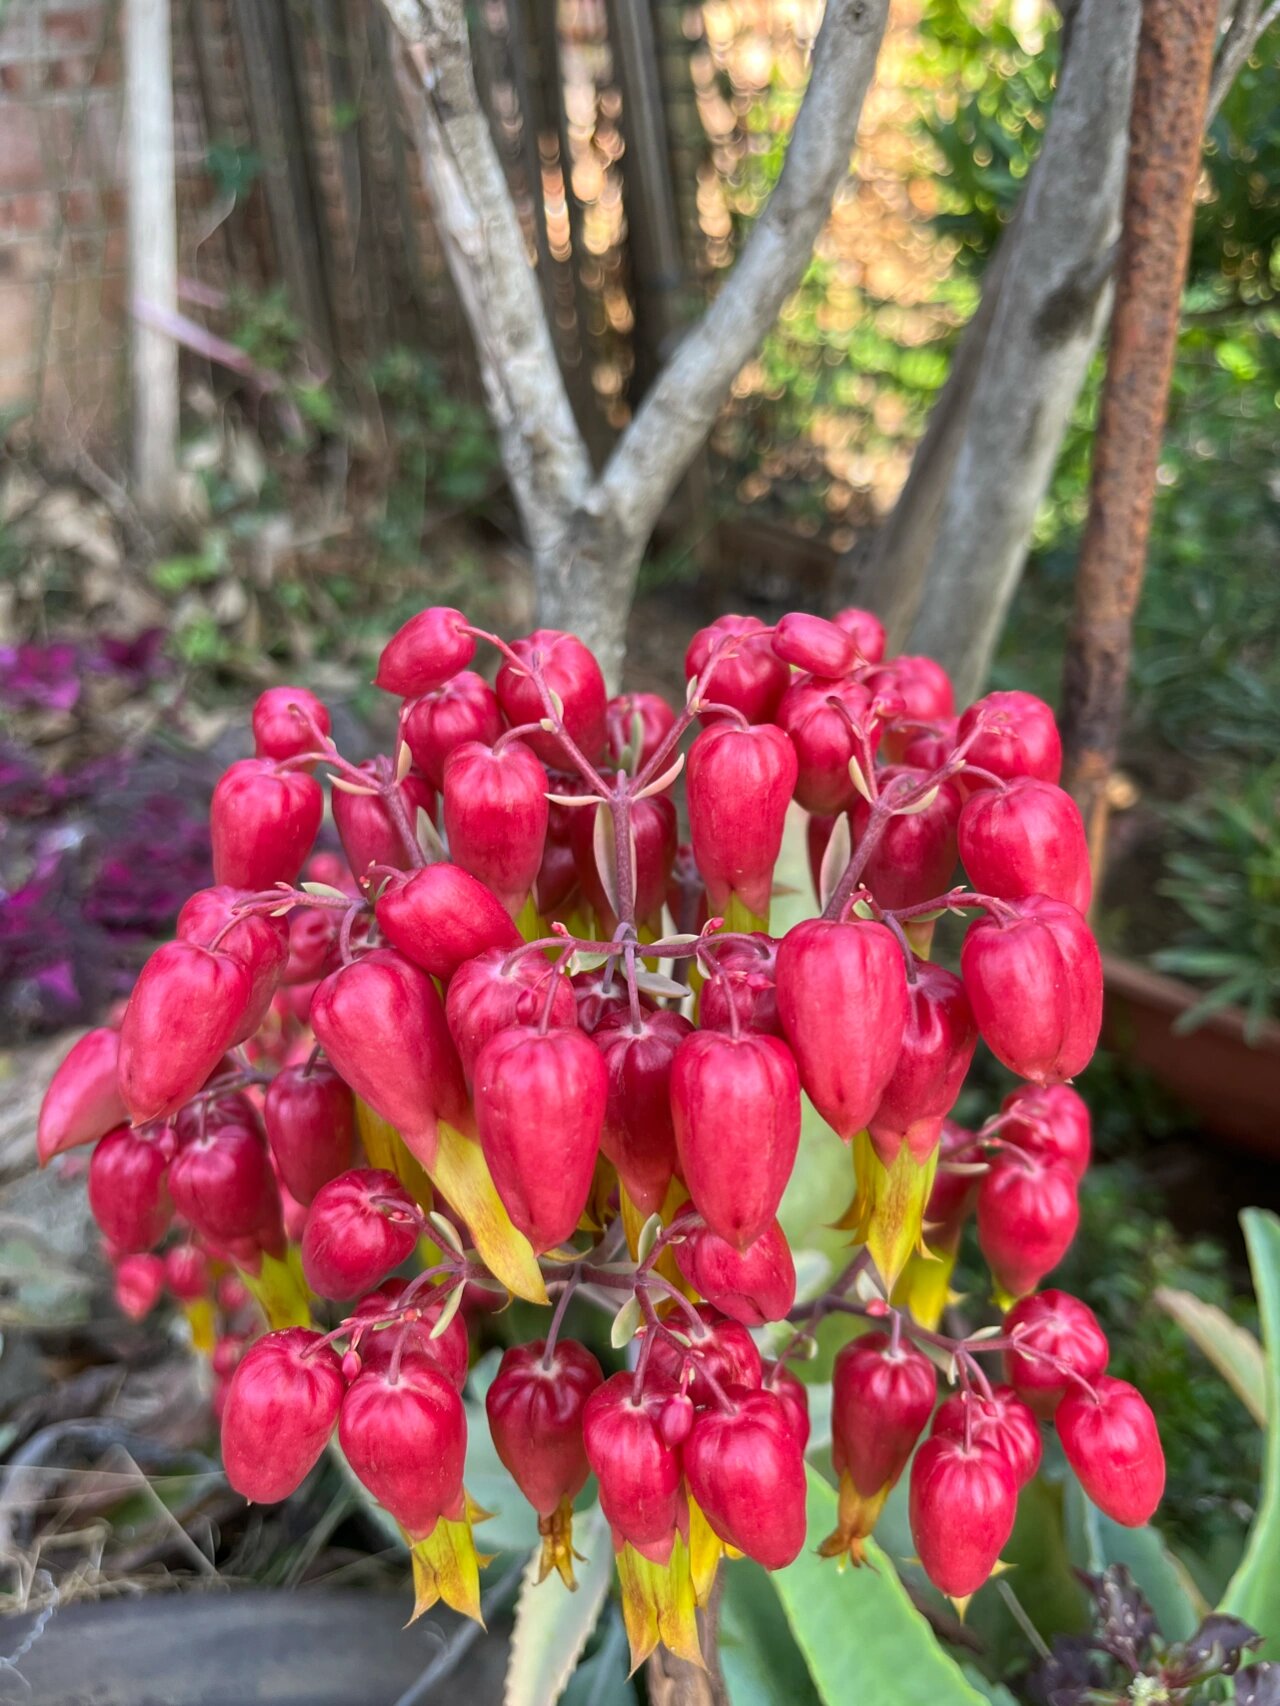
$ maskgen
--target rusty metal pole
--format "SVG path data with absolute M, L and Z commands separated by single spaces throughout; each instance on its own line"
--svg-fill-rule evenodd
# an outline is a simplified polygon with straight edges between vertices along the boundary
M 1074 617 L 1067 645 L 1063 681 L 1064 783 L 1073 793 L 1085 817 L 1096 881 L 1101 872 L 1107 817 L 1107 786 L 1114 761 L 1130 663 L 1133 618 L 1141 588 L 1189 246 L 1220 0 L 1144 0 L 1130 126 L 1130 148 L 1107 364 L 1094 447 L 1089 509 L 1078 568 Z

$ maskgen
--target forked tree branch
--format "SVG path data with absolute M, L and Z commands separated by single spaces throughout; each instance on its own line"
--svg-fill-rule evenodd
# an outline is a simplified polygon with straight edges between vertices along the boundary
M 408 48 L 416 77 L 403 84 L 450 269 L 474 335 L 484 383 L 534 560 L 540 617 L 554 626 L 572 626 L 599 651 L 607 677 L 617 681 L 625 623 L 643 550 L 664 506 L 712 426 L 736 375 L 752 355 L 803 275 L 834 195 L 845 176 L 887 18 L 889 0 L 829 0 L 814 51 L 812 72 L 779 181 L 724 287 L 659 375 L 596 482 L 563 387 L 515 210 L 475 87 L 462 0 L 382 0 Z

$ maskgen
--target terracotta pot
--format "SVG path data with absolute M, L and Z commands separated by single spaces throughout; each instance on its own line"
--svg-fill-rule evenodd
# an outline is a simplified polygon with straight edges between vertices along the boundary
M 1280 1023 L 1265 1023 L 1252 1043 L 1245 1038 L 1246 1015 L 1234 1006 L 1218 1011 L 1188 1032 L 1174 1031 L 1175 1022 L 1202 997 L 1203 991 L 1127 960 L 1104 955 L 1106 997 L 1102 1040 L 1127 1060 L 1147 1070 L 1199 1115 L 1206 1129 L 1249 1149 L 1280 1156 Z

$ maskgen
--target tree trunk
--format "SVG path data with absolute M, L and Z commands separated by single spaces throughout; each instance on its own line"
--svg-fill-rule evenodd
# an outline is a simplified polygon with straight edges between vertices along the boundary
M 125 0 L 125 52 L 128 99 L 128 222 L 130 289 L 132 301 L 171 317 L 177 311 L 177 243 L 169 0 Z M 135 493 L 141 510 L 160 517 L 172 507 L 176 492 L 179 410 L 178 347 L 169 334 L 134 310 L 131 336 L 132 456 Z
M 997 288 L 988 337 L 939 515 L 937 542 L 907 649 L 937 657 L 953 675 L 961 703 L 973 698 L 983 686 L 1026 555 L 1034 519 L 1050 480 L 1065 430 L 1105 322 L 1108 274 L 1118 227 L 1139 0 L 1083 0 L 1073 19 L 1071 43 L 1045 141 L 1016 221 L 1008 233 L 1009 252 Z
M 1182 285 L 1190 246 L 1203 123 L 1217 20 L 1217 0 L 1146 0 L 1138 50 L 1124 216 L 1108 361 L 1095 440 L 1089 512 L 1080 554 L 1074 620 L 1065 660 L 1063 700 L 1066 777 L 1088 826 L 1095 873 L 1100 870 L 1107 817 L 1106 787 L 1115 755 L 1130 662 L 1132 623 L 1141 587 L 1178 327 Z

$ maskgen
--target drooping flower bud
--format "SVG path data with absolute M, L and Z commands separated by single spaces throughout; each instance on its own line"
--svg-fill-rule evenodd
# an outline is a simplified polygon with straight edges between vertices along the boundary
M 396 1325 L 375 1325 L 406 1307 L 403 1300 L 411 1281 L 394 1275 L 359 1301 L 352 1317 L 359 1326 L 358 1353 L 363 1367 L 389 1370 L 399 1346 L 402 1361 L 423 1358 L 439 1369 L 461 1393 L 467 1379 L 470 1349 L 463 1311 L 454 1313 L 444 1331 L 433 1337 L 432 1332 L 453 1290 L 445 1283 L 415 1290 L 409 1305 L 410 1314 Z
M 598 1361 L 585 1347 L 575 1341 L 559 1339 L 547 1359 L 543 1340 L 512 1346 L 504 1354 L 498 1371 L 487 1391 L 485 1403 L 491 1433 L 498 1456 L 538 1515 L 549 1518 L 565 1500 L 572 1501 L 583 1488 L 590 1472 L 583 1439 L 583 1413 L 589 1397 L 604 1381 Z
M 617 965 L 608 963 L 572 975 L 569 980 L 573 990 L 579 1028 L 593 1037 L 604 1025 L 621 1013 L 629 1018 L 630 1010 L 629 994 L 623 973 Z M 638 992 L 638 1004 L 643 1014 L 652 1014 L 656 1009 L 654 1001 L 642 992 Z
M 914 981 L 908 981 L 908 1015 L 898 1059 L 868 1128 L 881 1161 L 888 1167 L 905 1141 L 917 1161 L 924 1161 L 940 1140 L 942 1121 L 957 1101 L 976 1046 L 977 1030 L 962 981 L 942 966 L 926 961 L 913 962 Z
M 351 871 L 358 880 L 363 880 L 371 865 L 383 865 L 402 870 L 411 870 L 415 858 L 385 799 L 379 794 L 355 792 L 335 786 L 332 792 L 332 815 Z M 436 794 L 427 779 L 411 771 L 396 782 L 389 759 L 381 756 L 361 764 L 360 771 L 369 777 L 370 787 L 394 786 L 398 791 L 410 835 L 416 844 L 417 811 L 424 811 L 433 822 L 436 818 Z
M 1062 764 L 1061 739 L 1051 707 L 1030 693 L 1014 690 L 989 693 L 969 707 L 960 718 L 957 734 L 959 742 L 967 738 L 981 719 L 982 729 L 966 752 L 968 762 L 1009 782 L 1026 775 L 1055 785 L 1059 781 Z M 980 778 L 966 775 L 966 787 L 989 786 Z
M 919 905 L 943 894 L 951 885 L 957 862 L 957 826 L 961 813 L 961 794 L 954 782 L 944 779 L 924 808 L 890 817 L 863 868 L 862 881 L 882 907 L 893 910 Z M 877 775 L 882 794 L 891 785 L 903 798 L 911 794 L 909 783 L 924 783 L 927 773 L 901 765 L 883 767 Z M 867 832 L 871 808 L 860 795 L 853 802 L 850 815 L 855 849 L 860 846 Z
M 360 1098 L 394 1126 L 424 1166 L 434 1165 L 440 1119 L 463 1130 L 470 1126 L 465 1083 L 439 995 L 429 976 L 393 950 L 374 950 L 332 974 L 318 988 L 311 1004 L 311 1023 L 334 1068 Z
M 679 1451 L 666 1442 L 659 1426 L 662 1409 L 677 1389 L 669 1382 L 650 1377 L 639 1400 L 633 1399 L 633 1376 L 621 1372 L 604 1381 L 588 1398 L 583 1415 L 584 1444 L 589 1464 L 599 1483 L 601 1504 L 616 1541 L 647 1551 L 671 1544 L 681 1512 L 681 1461 Z
M 671 1011 L 641 1011 L 639 1029 L 634 1028 L 625 999 L 625 984 L 619 976 L 624 1001 L 600 1021 L 591 1035 L 604 1060 L 607 1077 L 607 1102 L 600 1144 L 606 1156 L 612 1161 L 632 1201 L 647 1216 L 662 1207 L 678 1160 L 670 1088 L 672 1061 L 682 1041 L 694 1031 L 690 1021 Z
M 1145 1400 L 1131 1384 L 1105 1375 L 1094 1380 L 1092 1393 L 1077 1385 L 1070 1387 L 1055 1412 L 1054 1420 L 1067 1458 L 1089 1498 L 1112 1520 L 1130 1528 L 1148 1523 L 1160 1502 L 1165 1486 L 1165 1460 L 1155 1419 Z
M 285 1186 L 299 1203 L 308 1206 L 320 1188 L 352 1165 L 355 1138 L 355 1110 L 351 1089 L 325 1062 L 285 1066 L 273 1079 L 266 1092 L 263 1114 L 268 1142 Z
M 837 624 L 804 612 L 790 612 L 777 622 L 773 638 L 774 653 L 786 662 L 817 677 L 830 680 L 846 675 L 857 663 L 858 651 L 853 635 Z
M 1036 1475 L 1042 1456 L 1042 1445 L 1036 1415 L 1010 1386 L 996 1386 L 988 1398 L 973 1390 L 953 1394 L 940 1405 L 934 1415 L 931 1433 L 963 1441 L 967 1426 L 972 1443 L 991 1447 L 1005 1456 L 1019 1491 Z
M 683 1449 L 683 1463 L 691 1494 L 719 1538 L 769 1570 L 781 1569 L 798 1557 L 805 1541 L 807 1484 L 802 1453 L 780 1399 L 771 1392 L 730 1386 L 726 1393 L 733 1410 L 711 1407 L 699 1412 Z
M 631 751 L 633 755 L 633 774 L 638 774 L 660 747 L 676 721 L 676 713 L 660 695 L 648 691 L 615 696 L 606 706 L 606 739 L 609 758 L 615 766 L 620 765 L 624 752 Z
M 215 883 L 254 892 L 266 889 L 279 882 L 294 883 L 313 844 L 323 815 L 323 791 L 315 778 L 296 770 L 280 771 L 273 760 L 254 758 L 233 763 L 217 783 L 211 801 L 211 829 Z
M 1001 788 L 981 788 L 970 794 L 960 815 L 958 831 L 960 855 L 972 884 L 978 891 L 1011 900 L 1030 894 L 1042 894 L 1073 907 L 1085 916 L 1093 893 L 1089 853 L 1083 820 L 1074 799 L 1060 787 L 1029 777 L 1021 777 Z
M 802 1453 L 806 1450 L 810 1434 L 808 1388 L 783 1362 L 769 1362 L 764 1365 L 763 1388 L 773 1392 L 782 1404 L 788 1423 Z
M 104 1136 L 95 1147 L 90 1158 L 87 1184 L 89 1205 L 95 1221 L 116 1251 L 122 1255 L 152 1250 L 162 1240 L 173 1213 L 165 1183 L 173 1139 L 170 1130 L 156 1138 L 122 1125 Z
M 114 1276 L 114 1295 L 117 1305 L 128 1318 L 136 1322 L 144 1319 L 158 1303 L 164 1288 L 164 1262 L 159 1256 L 147 1253 L 134 1253 L 123 1257 L 116 1265 Z
M 335 910 L 325 907 L 296 907 L 287 917 L 289 955 L 281 982 L 288 988 L 300 985 L 312 985 L 337 967 L 338 959 L 339 922 Z
M 712 1380 L 722 1388 L 734 1386 L 753 1390 L 761 1385 L 763 1369 L 760 1353 L 749 1333 L 738 1321 L 726 1318 L 706 1302 L 691 1312 L 682 1309 L 666 1324 L 688 1342 L 687 1350 L 662 1333 L 657 1336 L 650 1355 L 650 1370 L 678 1385 L 687 1362 L 692 1372 L 686 1388 L 696 1406 L 716 1402 Z
M 671 1097 L 680 1170 L 695 1205 L 709 1227 L 737 1249 L 744 1249 L 764 1233 L 774 1220 L 795 1161 L 800 1133 L 800 1084 L 794 1059 L 784 1043 L 771 1036 L 747 1032 L 738 1034 L 698 1031 L 681 1041 L 671 1069 Z
M 226 886 L 203 889 L 190 896 L 179 913 L 176 925 L 176 938 L 207 948 L 216 940 L 220 951 L 239 961 L 249 974 L 251 989 L 249 1003 L 236 1036 L 231 1039 L 233 1045 L 252 1037 L 262 1025 L 277 989 L 285 973 L 289 954 L 287 921 L 258 912 L 237 914 L 235 904 L 244 898 L 243 892 Z
M 752 932 L 746 940 L 733 941 L 716 948 L 714 959 L 715 970 L 708 975 L 700 995 L 698 1011 L 699 1024 L 706 1030 L 727 1031 L 732 1029 L 731 1014 L 741 1029 L 778 1036 L 783 1035 L 775 988 L 777 942 L 762 932 Z
M 37 1157 L 42 1168 L 57 1154 L 95 1141 L 128 1118 L 128 1110 L 120 1094 L 119 1069 L 120 1036 L 117 1030 L 100 1026 L 85 1033 L 62 1059 L 41 1101 L 37 1129 Z
M 201 1235 L 220 1244 L 241 1239 L 258 1239 L 278 1227 L 280 1215 L 279 1192 L 262 1133 L 244 1124 L 223 1124 L 210 1128 L 181 1147 L 170 1165 L 168 1183 L 174 1206 Z
M 253 708 L 252 723 L 256 756 L 274 761 L 283 761 L 315 750 L 316 742 L 306 718 L 310 719 L 322 735 L 329 735 L 331 726 L 328 710 L 320 700 L 305 688 L 281 686 L 268 689 L 259 696 Z
M 134 987 L 121 1027 L 119 1053 L 119 1085 L 126 1107 L 136 1123 L 165 1118 L 177 1111 L 204 1083 L 240 1031 L 253 994 L 252 979 L 241 962 L 220 951 L 211 951 L 179 940 L 162 946 L 147 959 Z
M 1026 1296 L 1064 1258 L 1080 1221 L 1076 1179 L 1064 1164 L 1009 1150 L 996 1155 L 981 1183 L 977 1202 L 978 1242 L 1000 1288 L 1013 1297 Z
M 539 668 L 547 688 L 559 699 L 565 732 L 588 760 L 595 760 L 604 745 L 607 692 L 599 663 L 577 636 L 554 629 L 541 629 L 513 642 L 511 648 L 521 663 L 504 662 L 495 683 L 498 699 L 511 727 L 539 722 L 548 715 L 530 670 Z M 541 730 L 526 737 L 530 745 L 545 764 L 573 768 L 573 759 L 558 735 Z
M 822 1116 L 846 1143 L 865 1127 L 878 1108 L 897 1062 L 910 1011 L 902 950 L 889 928 L 877 922 L 859 921 L 844 924 L 816 918 L 794 926 L 780 944 L 777 957 L 777 996 L 783 1027 L 799 1067 L 802 1085 Z
M 768 723 L 744 729 L 723 721 L 703 730 L 691 746 L 686 771 L 687 801 L 694 854 L 713 910 L 724 913 L 732 896 L 737 894 L 754 917 L 767 918 L 774 867 L 780 850 L 787 805 L 794 790 L 797 770 L 795 749 L 782 731 Z
M 919 1559 L 933 1584 L 954 1599 L 966 1599 L 988 1579 L 1012 1531 L 1016 1512 L 1017 1490 L 1011 1466 L 1001 1453 L 983 1444 L 969 1445 L 948 1435 L 935 1435 L 922 1445 L 914 1460 L 910 1481 L 909 1520 Z
M 962 975 L 981 1034 L 999 1060 L 1018 1075 L 1038 1084 L 1058 1083 L 1079 1073 L 1092 1057 L 1101 1027 L 1103 986 L 1101 958 L 1096 941 L 1076 909 L 1042 896 L 1031 896 L 1006 904 L 1000 915 L 982 915 L 968 927 L 961 953 Z
M 795 1303 L 796 1279 L 793 1257 L 781 1227 L 775 1220 L 751 1245 L 740 1251 L 703 1225 L 695 1225 L 675 1247 L 675 1259 L 682 1276 L 714 1308 L 749 1327 L 784 1319 Z
M 545 1035 L 530 1026 L 500 1032 L 488 1042 L 475 1064 L 474 1093 L 479 1137 L 495 1187 L 515 1226 L 525 1233 L 537 1254 L 553 1248 L 573 1235 L 589 1198 L 604 1117 L 608 1084 L 603 1058 L 592 1040 L 576 1029 L 549 1030 Z
M 285 1498 L 297 1489 L 321 1455 L 337 1421 L 344 1390 L 340 1360 L 315 1331 L 297 1328 L 265 1335 L 253 1344 L 240 1360 L 231 1379 L 222 1416 L 222 1456 L 228 1479 L 237 1492 L 253 1502 L 271 1503 Z
M 452 860 L 488 886 L 513 916 L 519 912 L 539 873 L 548 821 L 548 775 L 530 747 L 521 740 L 507 740 L 497 751 L 471 741 L 452 751 L 445 765 L 443 793 L 445 826 Z
M 344 1455 L 359 1480 L 415 1540 L 428 1537 L 442 1516 L 457 1521 L 464 1513 L 463 1472 L 466 1447 L 466 1419 L 460 1396 L 446 1377 L 424 1360 L 416 1358 L 401 1366 L 394 1379 L 390 1370 L 365 1369 L 346 1391 L 339 1415 L 339 1441 Z
M 869 664 L 877 663 L 883 658 L 886 646 L 886 634 L 883 624 L 873 613 L 856 607 L 847 607 L 836 612 L 832 619 L 835 625 L 851 636 L 862 661 Z
M 501 1030 L 538 1024 L 546 1002 L 549 982 L 554 983 L 550 1023 L 557 1028 L 573 1027 L 576 1022 L 575 992 L 568 978 L 550 966 L 540 954 L 529 953 L 512 960 L 504 949 L 490 949 L 461 965 L 450 982 L 446 1000 L 447 1022 L 468 1079 L 474 1078 L 477 1059 L 487 1042 Z
M 861 760 L 862 750 L 850 723 L 865 732 L 873 753 L 879 743 L 881 728 L 870 691 L 860 683 L 848 680 L 836 682 L 802 675 L 790 685 L 778 709 L 778 724 L 789 736 L 797 758 L 795 798 L 808 811 L 821 814 L 836 813 L 848 807 L 856 796 L 848 763 L 856 756 Z
M 1023 1086 L 1007 1095 L 1001 1107 L 1007 1122 L 1000 1126 L 1000 1136 L 1005 1143 L 1028 1152 L 1062 1162 L 1078 1181 L 1082 1179 L 1088 1168 L 1091 1156 L 1091 1121 L 1087 1105 L 1076 1091 L 1064 1084 L 1045 1087 Z
M 421 1220 L 417 1207 L 394 1174 L 380 1169 L 357 1169 L 346 1172 L 323 1186 L 311 1202 L 302 1241 L 302 1261 L 307 1283 L 319 1296 L 335 1299 L 356 1297 L 382 1282 L 391 1270 L 407 1259 L 416 1246 Z
M 833 1461 L 840 1474 L 847 1472 L 861 1497 L 870 1500 L 897 1482 L 934 1408 L 937 1380 L 932 1362 L 913 1346 L 903 1341 L 895 1347 L 887 1332 L 868 1332 L 846 1344 L 836 1357 L 832 1380 Z
M 474 657 L 476 645 L 474 637 L 463 632 L 467 622 L 462 613 L 449 607 L 429 607 L 411 618 L 401 627 L 382 650 L 374 684 L 391 694 L 408 698 L 434 691 L 468 666 Z
M 460 745 L 473 741 L 490 747 L 503 730 L 504 722 L 496 695 L 482 676 L 466 669 L 436 689 L 414 700 L 406 709 L 401 732 L 416 765 L 435 789 L 442 789 L 444 768 L 450 754 Z
M 1109 1344 L 1092 1310 L 1083 1302 L 1059 1290 L 1050 1289 L 1020 1300 L 1005 1316 L 1004 1333 L 1016 1342 L 1004 1355 L 1006 1380 L 1041 1419 L 1051 1417 L 1076 1376 L 1093 1386 L 1105 1370 L 1109 1359 Z
M 882 663 L 864 678 L 871 691 L 883 694 L 894 693 L 902 702 L 901 720 L 912 723 L 933 722 L 955 715 L 954 689 L 946 670 L 933 658 L 917 655 L 899 655 Z M 886 739 L 892 757 L 897 758 L 914 730 L 899 733 L 896 729 Z
M 731 614 L 722 616 L 693 635 L 685 654 L 685 680 L 698 679 L 699 700 L 732 707 L 753 724 L 771 721 L 790 679 L 789 667 L 776 656 L 759 618 Z M 713 664 L 711 660 L 728 636 L 742 636 L 726 647 Z
M 180 1244 L 165 1251 L 163 1259 L 166 1285 L 178 1301 L 187 1302 L 209 1295 L 211 1280 L 207 1257 L 193 1244 Z
M 492 948 L 508 951 L 520 946 L 523 940 L 502 903 L 484 884 L 457 865 L 441 862 L 414 871 L 406 880 L 388 882 L 374 906 L 378 924 L 390 944 L 412 962 L 446 982 L 462 963 Z

